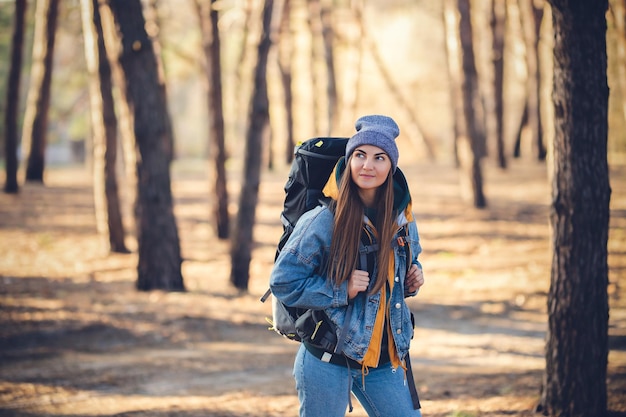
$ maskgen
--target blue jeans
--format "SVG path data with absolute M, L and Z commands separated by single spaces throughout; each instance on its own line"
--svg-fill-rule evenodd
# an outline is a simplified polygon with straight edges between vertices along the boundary
M 301 345 L 295 359 L 293 372 L 300 403 L 300 417 L 344 417 L 349 403 L 350 390 L 355 395 L 370 417 L 421 417 L 421 411 L 413 409 L 410 391 L 406 382 L 404 369 L 400 368 L 394 370 L 390 364 L 370 369 L 368 374 L 363 378 L 362 369 L 352 369 L 342 366 L 324 362 L 314 356 Z

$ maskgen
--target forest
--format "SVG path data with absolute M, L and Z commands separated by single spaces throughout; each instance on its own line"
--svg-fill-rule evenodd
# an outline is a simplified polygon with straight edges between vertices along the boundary
M 626 271 L 626 2 L 622 0 L 417 0 L 8 0 L 0 2 L 0 169 L 0 416 L 293 416 L 299 412 L 291 369 L 297 344 L 267 330 L 272 303 L 262 303 L 282 226 L 280 215 L 295 146 L 311 137 L 350 137 L 360 114 L 388 114 L 400 124 L 400 166 L 409 180 L 422 246 L 426 283 L 421 294 L 408 302 L 417 319 L 411 355 L 424 417 L 525 416 L 626 417 L 626 294 L 621 283 Z M 366 416 L 358 404 L 351 416 Z

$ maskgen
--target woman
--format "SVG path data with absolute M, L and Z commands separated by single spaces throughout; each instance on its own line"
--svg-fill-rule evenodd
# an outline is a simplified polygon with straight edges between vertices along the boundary
M 356 120 L 356 132 L 347 143 L 345 155 L 337 164 L 324 190 L 331 202 L 305 213 L 299 220 L 292 234 L 276 260 L 270 279 L 271 293 L 286 305 L 306 309 L 322 310 L 336 333 L 337 345 L 334 351 L 327 351 L 306 342 L 302 343 L 296 357 L 293 371 L 299 398 L 301 417 L 344 417 L 347 406 L 351 411 L 350 392 L 354 394 L 370 416 L 398 417 L 421 416 L 408 359 L 408 353 L 413 331 L 412 317 L 404 297 L 415 295 L 424 282 L 421 266 L 417 259 L 421 249 L 416 225 L 411 212 L 411 198 L 405 178 L 397 168 L 399 153 L 394 139 L 399 135 L 399 128 L 393 119 L 380 115 L 369 115 Z M 377 251 L 362 262 L 359 250 L 364 244 L 377 245 Z

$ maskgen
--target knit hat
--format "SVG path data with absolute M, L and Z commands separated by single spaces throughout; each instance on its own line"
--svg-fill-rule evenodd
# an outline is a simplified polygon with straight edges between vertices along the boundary
M 388 154 L 392 164 L 392 172 L 396 171 L 399 156 L 399 152 L 397 147 L 395 141 L 399 134 L 399 128 L 396 122 L 392 118 L 382 115 L 368 115 L 360 118 L 355 122 L 356 132 L 347 142 L 345 155 L 346 161 L 357 147 L 363 145 L 372 145 L 380 148 Z

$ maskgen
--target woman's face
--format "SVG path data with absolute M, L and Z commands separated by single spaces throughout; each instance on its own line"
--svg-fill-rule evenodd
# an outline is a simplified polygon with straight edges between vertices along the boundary
M 366 205 L 373 205 L 376 189 L 385 182 L 388 176 L 392 166 L 390 158 L 381 148 L 371 145 L 362 145 L 355 149 L 350 160 L 350 167 L 351 177 L 354 183 L 358 186 L 360 195 Z

